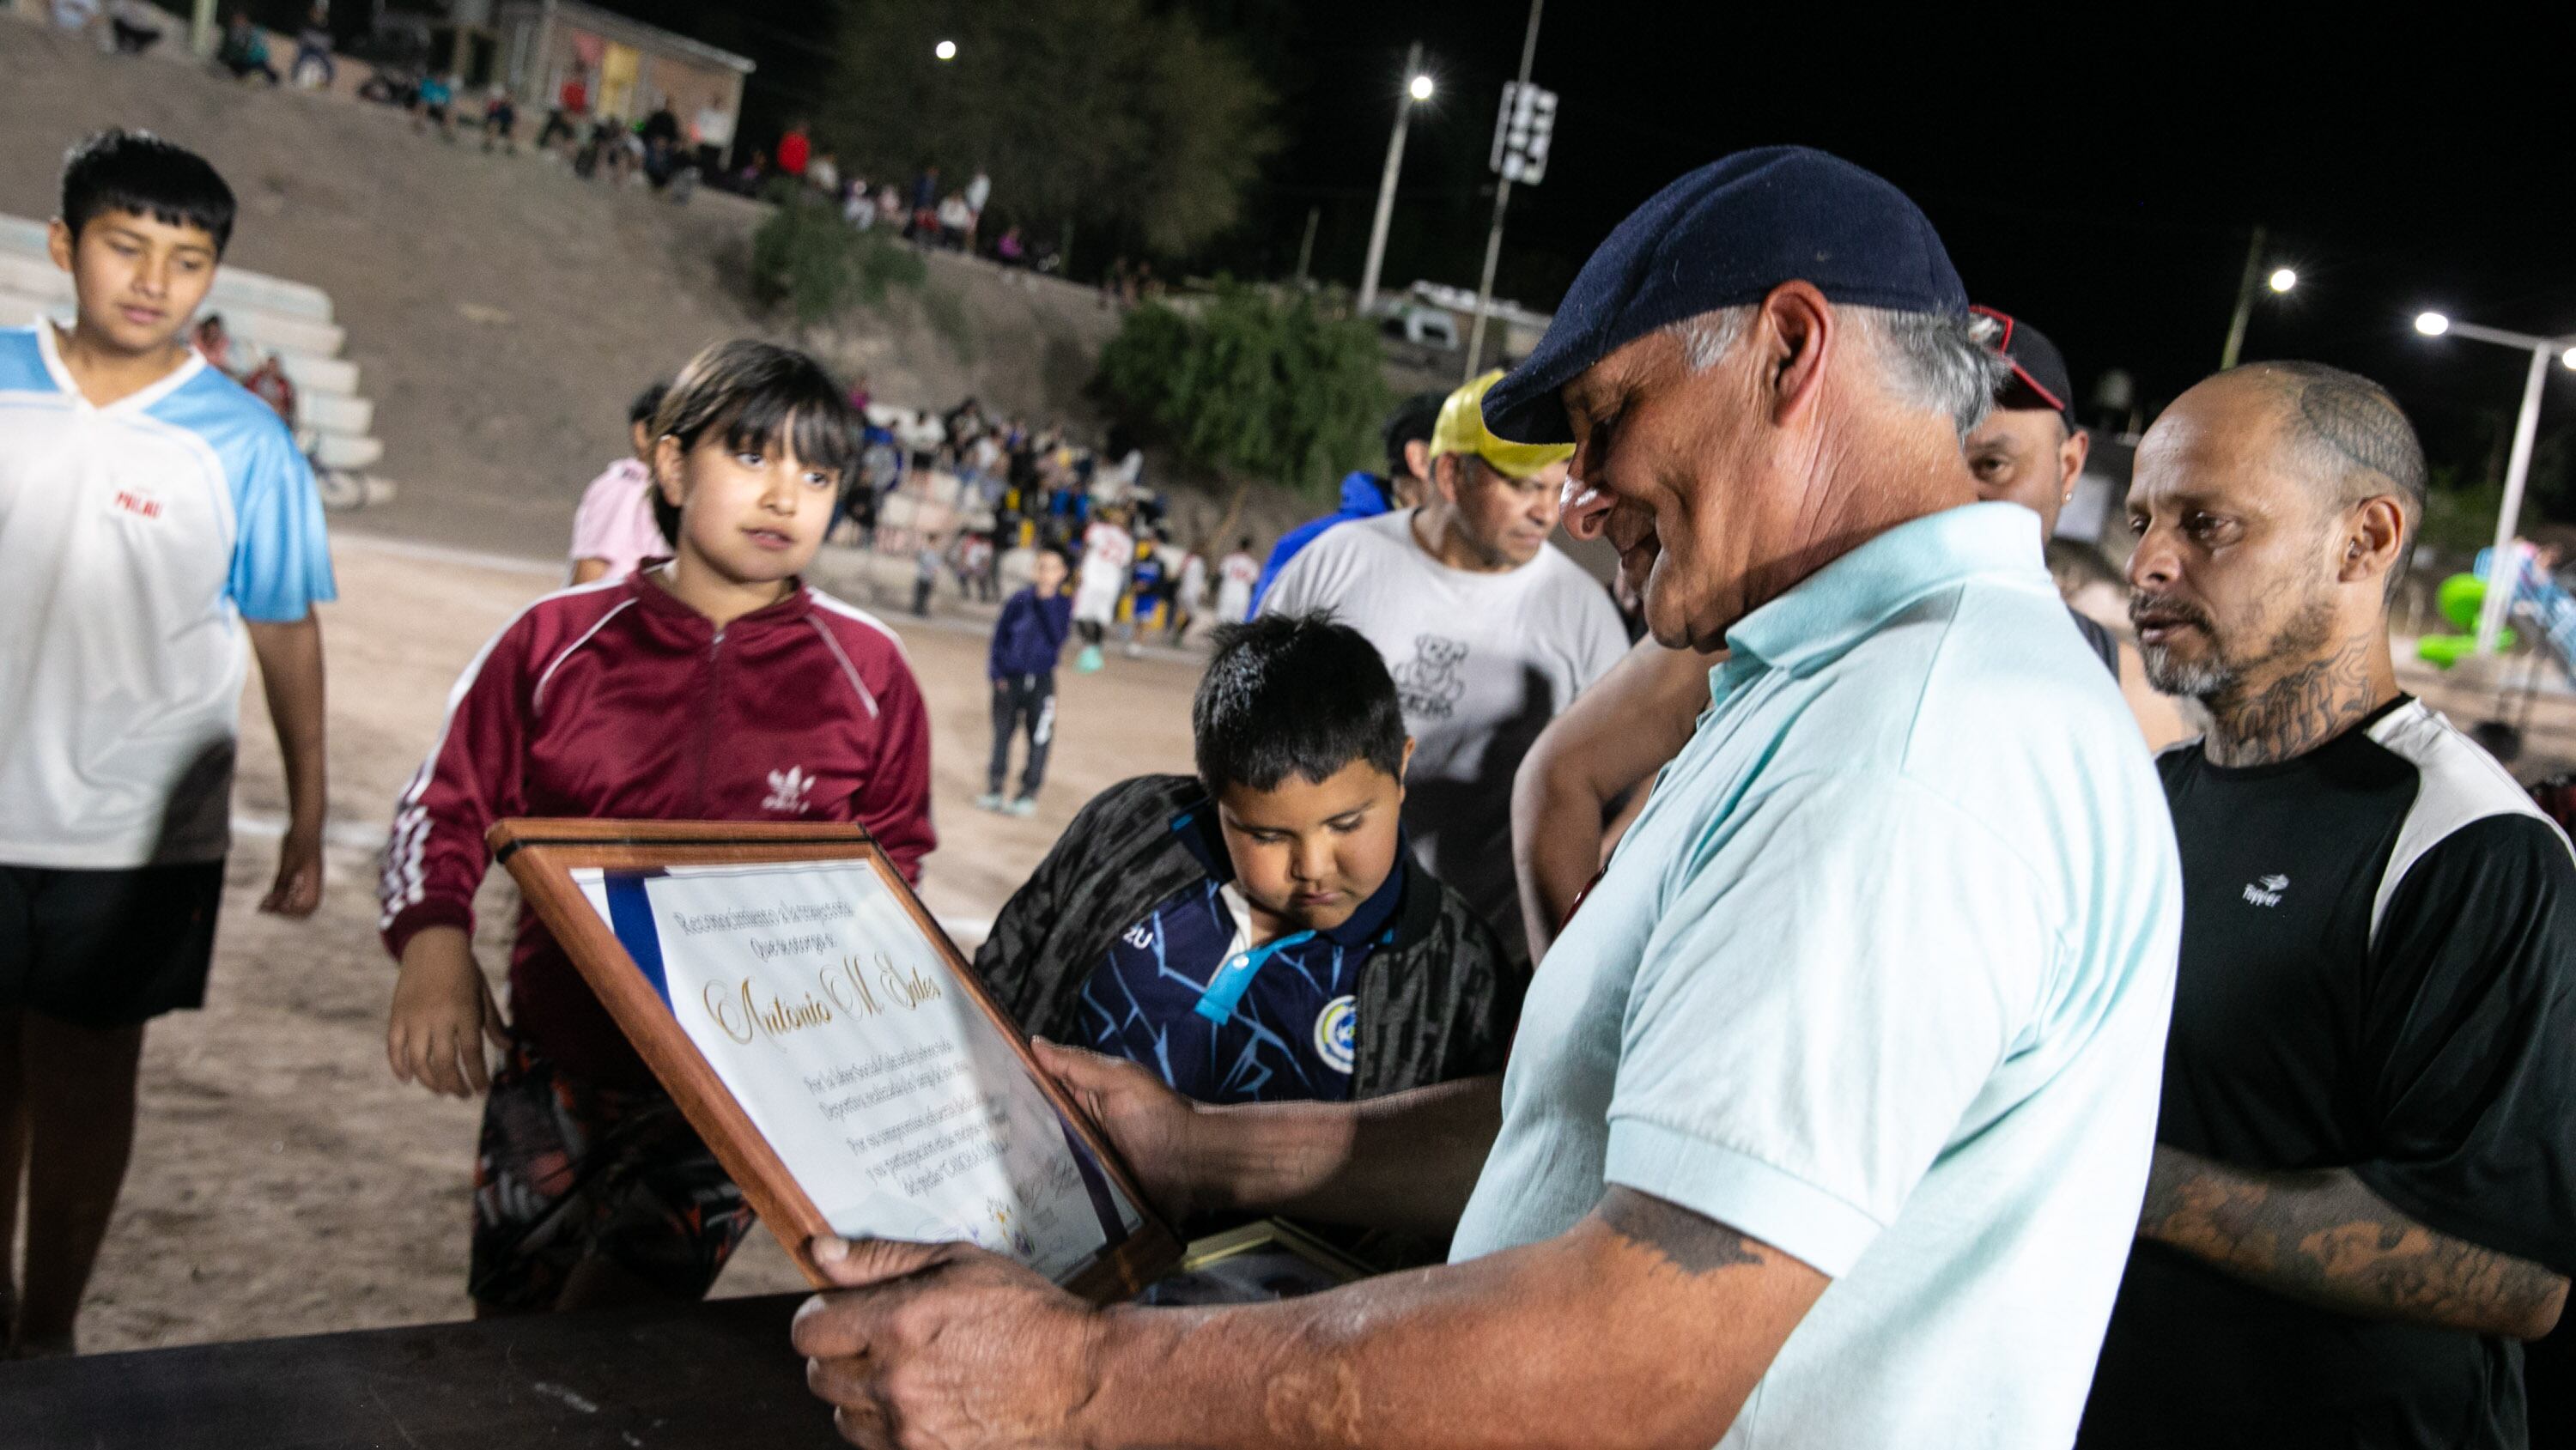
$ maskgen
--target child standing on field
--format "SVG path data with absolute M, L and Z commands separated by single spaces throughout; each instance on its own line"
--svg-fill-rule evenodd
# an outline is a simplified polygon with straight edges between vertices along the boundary
M 259 909 L 300 918 L 320 903 L 325 809 L 323 651 L 314 606 L 335 597 L 321 505 L 309 466 L 276 412 L 189 348 L 184 331 L 212 287 L 236 215 L 234 194 L 202 158 L 149 134 L 106 131 L 73 148 L 62 173 L 60 210 L 47 229 L 51 260 L 72 278 L 76 320 L 0 332 L 0 648 L 0 1359 L 72 1352 L 76 1314 L 128 1165 L 145 1023 L 203 1001 L 224 884 L 238 710 L 250 656 L 256 656 L 286 775 L 289 810 L 276 876 Z M 9 1267 L 23 1172 L 27 1226 L 23 1296 Z
M 489 1089 L 478 1152 L 470 1291 L 481 1313 L 701 1298 L 753 1219 L 743 1199 L 543 926 L 524 917 L 510 966 L 510 1015 L 505 1022 L 469 949 L 474 891 L 490 866 L 484 831 L 503 816 L 541 815 L 643 820 L 858 821 L 909 879 L 936 842 L 929 814 L 929 727 L 920 692 L 895 637 L 872 617 L 802 584 L 858 447 L 859 427 L 835 382 L 804 354 L 745 340 L 705 350 L 681 372 L 651 422 L 655 506 L 675 557 L 628 576 L 541 598 L 499 633 L 456 689 L 436 746 L 399 803 L 381 880 L 383 941 L 401 963 L 387 1034 L 396 1077 L 461 1097 Z M 486 1074 L 484 1039 L 502 1049 L 499 1072 Z
M 667 389 L 657 382 L 635 397 L 629 410 L 631 456 L 614 461 L 586 487 L 576 513 L 571 548 L 573 585 L 626 576 L 648 559 L 669 556 L 672 547 L 657 523 L 649 464 L 653 443 L 649 425 Z
M 1062 593 L 1069 566 L 1061 553 L 1041 548 L 1032 563 L 1032 584 L 1015 593 L 1004 605 L 991 640 L 987 671 L 993 690 L 992 716 L 994 740 L 986 793 L 976 802 L 981 808 L 1025 817 L 1036 813 L 1036 795 L 1043 782 L 1055 715 L 1055 669 L 1071 626 L 1071 601 Z M 1013 740 L 1025 728 L 1029 740 L 1020 789 L 1006 808 L 1003 795 Z

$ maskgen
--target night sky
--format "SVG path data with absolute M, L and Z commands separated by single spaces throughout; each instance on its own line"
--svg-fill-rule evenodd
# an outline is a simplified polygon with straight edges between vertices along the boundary
M 2537 24 L 2544 8 L 2415 7 L 2407 12 L 2142 7 L 2119 14 L 1997 6 L 1892 21 L 1882 7 L 1549 1 L 1533 78 L 1564 98 L 1548 177 L 1538 189 L 1516 188 L 1498 292 L 1548 309 L 1594 243 L 1634 205 L 1689 168 L 1744 146 L 1793 141 L 1821 146 L 1883 173 L 1927 208 L 1975 298 L 2020 314 L 2059 341 L 2085 399 L 2105 368 L 2127 369 L 2149 409 L 2217 366 L 2252 224 L 2269 227 L 2268 261 L 2298 269 L 2297 292 L 2259 298 L 2244 357 L 2308 357 L 2356 369 L 2389 385 L 2417 416 L 2435 463 L 2472 480 L 2499 468 L 2527 357 L 2489 344 L 2419 339 L 2409 323 L 2420 309 L 2534 334 L 2576 330 L 2576 171 L 2567 155 L 2576 109 L 2565 74 L 2570 26 Z M 1420 39 L 1443 91 L 1413 125 L 1385 274 L 1392 287 L 1420 277 L 1474 286 L 1491 202 L 1485 163 L 1500 85 L 1516 70 L 1527 11 L 1519 0 L 1202 0 L 1194 8 L 1245 40 L 1280 91 L 1288 146 L 1271 164 L 1242 229 L 1196 264 L 1273 277 L 1290 271 L 1309 208 L 1321 208 L 1315 271 L 1355 284 L 1408 40 Z M 707 39 L 750 47 L 780 90 L 815 84 L 812 55 L 784 42 L 810 28 L 816 5 L 623 0 L 621 10 L 702 13 Z M 2576 374 L 2556 369 L 2543 410 L 2541 472 L 2576 479 Z M 764 120 L 756 76 L 750 125 Z

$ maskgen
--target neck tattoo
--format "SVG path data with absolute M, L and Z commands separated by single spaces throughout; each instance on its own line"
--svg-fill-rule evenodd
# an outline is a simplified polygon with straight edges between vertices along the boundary
M 2206 700 L 2214 725 L 2203 747 L 2206 759 L 2224 768 L 2269 764 L 2293 758 L 2322 745 L 2385 702 L 2372 680 L 2370 642 L 2358 637 L 2327 654 L 2298 667 L 2248 696 L 2222 695 Z

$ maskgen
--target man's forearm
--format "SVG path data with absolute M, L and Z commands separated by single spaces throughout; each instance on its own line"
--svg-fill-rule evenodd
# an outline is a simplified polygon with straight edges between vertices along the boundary
M 1603 1450 L 1700 1450 L 1721 1438 L 1782 1341 L 1824 1286 L 1824 1277 L 1722 1227 L 1642 1203 L 1642 1213 L 1684 1224 L 1685 1243 L 1658 1243 L 1664 1225 L 1594 1216 L 1563 1237 L 1458 1265 L 1376 1278 L 1331 1293 L 1269 1305 L 1201 1310 L 1114 1309 L 1100 1320 L 1091 1393 L 1073 1425 L 1093 1447 L 1191 1445 L 1223 1450 L 1399 1445 L 1413 1449 L 1580 1446 Z
M 2340 1313 L 2522 1338 L 2537 1338 L 2554 1326 L 2564 1303 L 2568 1281 L 2550 1269 L 2436 1231 L 2392 1208 L 2346 1169 L 2289 1172 L 2240 1169 L 2158 1144 L 2138 1235 L 2174 1247 L 2257 1287 Z
M 252 623 L 247 626 L 260 664 L 264 697 L 276 732 L 288 795 L 291 828 L 316 833 L 323 827 L 327 803 L 324 666 L 319 620 L 309 612 L 304 619 L 288 624 Z
M 1286 1213 L 1332 1222 L 1442 1236 L 1454 1229 L 1500 1126 L 1500 1076 L 1493 1075 L 1445 1083 L 1352 1104 L 1294 1103 L 1201 1110 L 1190 1150 L 1198 1178 L 1209 1188 L 1210 1207 L 1262 1213 Z

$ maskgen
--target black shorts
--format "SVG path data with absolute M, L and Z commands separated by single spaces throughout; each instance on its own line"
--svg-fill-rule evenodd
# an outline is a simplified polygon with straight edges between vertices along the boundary
M 166 1012 L 203 1005 L 224 881 L 224 862 L 220 861 L 91 871 L 0 864 L 0 1010 L 30 1009 L 75 1025 L 104 1029 L 138 1024 Z

